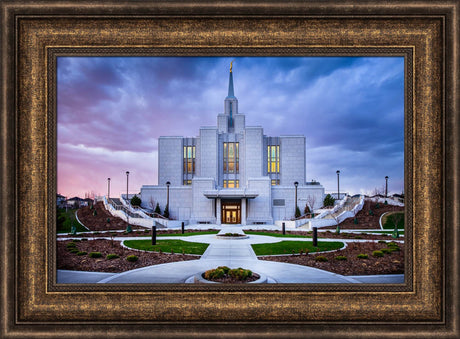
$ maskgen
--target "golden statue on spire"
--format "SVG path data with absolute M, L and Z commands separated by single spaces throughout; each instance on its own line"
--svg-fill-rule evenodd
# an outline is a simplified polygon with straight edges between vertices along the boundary
M 232 60 L 230 64 L 230 72 L 232 72 L 232 65 L 234 60 Z

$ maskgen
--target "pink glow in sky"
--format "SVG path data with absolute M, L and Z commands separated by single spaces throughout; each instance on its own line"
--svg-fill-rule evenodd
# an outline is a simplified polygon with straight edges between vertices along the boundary
M 126 171 L 130 171 L 129 182 L 129 193 L 138 193 L 143 184 L 157 184 L 157 142 L 159 136 L 197 136 L 200 126 L 215 126 L 217 114 L 223 112 L 223 102 L 227 92 L 230 60 L 236 59 L 233 64 L 235 95 L 238 99 L 240 112 L 246 114 L 246 126 L 263 126 L 265 135 L 274 136 L 290 134 L 301 134 L 307 137 L 307 180 L 319 180 L 327 191 L 336 192 L 336 169 L 341 171 L 341 189 L 350 193 L 367 193 L 384 184 L 384 176 L 389 175 L 389 193 L 401 193 L 404 185 L 404 59 L 399 57 L 319 57 L 301 58 L 243 57 L 239 58 L 215 57 L 58 57 L 58 74 L 58 193 L 70 197 L 77 196 L 84 197 L 88 191 L 100 196 L 107 194 L 107 178 L 111 177 L 111 197 L 126 193 Z

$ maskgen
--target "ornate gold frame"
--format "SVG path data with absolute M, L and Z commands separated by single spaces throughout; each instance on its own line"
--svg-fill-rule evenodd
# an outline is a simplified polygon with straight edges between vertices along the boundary
M 279 2 L 233 4 L 222 2 L 213 4 L 190 2 L 83 3 L 62 1 L 38 5 L 31 1 L 2 1 L 2 149 L 2 202 L 0 250 L 1 261 L 1 335 L 5 337 L 29 336 L 69 337 L 92 336 L 179 337 L 242 336 L 343 337 L 430 336 L 435 334 L 453 338 L 459 335 L 459 185 L 458 176 L 459 134 L 458 93 L 459 66 L 458 26 L 459 4 L 454 1 L 416 3 L 395 2 L 391 4 L 338 2 L 318 3 Z M 406 125 L 405 166 L 408 258 L 405 284 L 391 285 L 319 285 L 297 284 L 248 287 L 201 287 L 177 284 L 167 285 L 64 285 L 55 283 L 54 213 L 56 190 L 56 145 L 55 62 L 58 55 L 97 55 L 403 55 L 406 59 Z

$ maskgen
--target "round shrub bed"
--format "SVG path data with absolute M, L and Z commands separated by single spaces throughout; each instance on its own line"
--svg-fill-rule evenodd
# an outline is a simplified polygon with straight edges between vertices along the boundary
M 236 284 L 256 282 L 257 283 L 261 283 L 266 281 L 266 278 L 256 273 L 254 273 L 250 270 L 241 268 L 231 269 L 226 266 L 220 266 L 215 269 L 208 270 L 197 277 L 196 276 L 195 282 L 200 282 L 207 283 L 211 282 L 218 283 L 227 283 Z

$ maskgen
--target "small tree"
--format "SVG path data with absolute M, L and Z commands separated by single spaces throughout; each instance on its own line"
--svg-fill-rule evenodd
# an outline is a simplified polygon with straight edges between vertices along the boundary
M 308 205 L 308 202 L 305 206 L 304 210 L 304 214 L 309 214 L 310 213 L 310 209 Z
M 158 202 L 157 202 L 154 212 L 161 215 L 161 210 Z
M 323 204 L 325 207 L 330 206 L 334 206 L 335 200 L 330 194 L 327 194 L 325 198 L 324 199 Z
M 163 215 L 165 218 L 169 218 L 169 210 L 168 205 L 166 205 Z
M 309 211 L 304 213 L 313 213 L 314 209 L 314 206 L 316 202 L 316 196 L 314 195 L 308 195 L 306 201 L 307 206 L 306 207 L 308 206 Z
M 141 200 L 138 196 L 137 198 L 137 195 L 135 195 L 131 198 L 131 202 L 130 200 L 132 206 L 140 206 L 142 201 Z
M 150 196 L 149 201 L 149 206 L 153 211 L 155 208 L 155 204 L 154 200 L 152 196 Z

